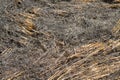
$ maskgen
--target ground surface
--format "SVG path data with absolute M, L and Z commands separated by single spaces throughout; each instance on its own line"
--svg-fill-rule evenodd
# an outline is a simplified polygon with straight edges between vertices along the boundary
M 0 0 L 0 80 L 120 80 L 120 5 L 119 0 L 114 1 L 106 0 Z

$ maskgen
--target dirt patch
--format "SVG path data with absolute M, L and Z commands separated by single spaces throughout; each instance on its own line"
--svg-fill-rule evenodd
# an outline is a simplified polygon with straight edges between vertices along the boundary
M 1 0 L 0 3 L 0 43 L 0 79 L 3 80 L 64 80 L 105 80 L 120 80 L 120 71 L 120 32 L 120 5 L 119 0 L 116 0 L 108 2 L 108 0 Z

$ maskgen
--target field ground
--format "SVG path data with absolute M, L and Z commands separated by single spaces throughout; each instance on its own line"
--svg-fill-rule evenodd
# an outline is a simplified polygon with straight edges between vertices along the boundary
M 0 0 L 0 80 L 120 80 L 120 0 Z

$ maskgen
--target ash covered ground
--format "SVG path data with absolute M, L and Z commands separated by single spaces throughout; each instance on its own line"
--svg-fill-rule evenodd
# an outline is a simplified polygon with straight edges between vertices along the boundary
M 0 80 L 120 80 L 120 0 L 0 0 Z

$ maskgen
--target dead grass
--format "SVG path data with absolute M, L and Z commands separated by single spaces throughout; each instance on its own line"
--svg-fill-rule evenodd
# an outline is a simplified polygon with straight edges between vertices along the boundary
M 120 36 L 120 19 L 116 24 L 112 31 L 115 37 L 116 36 Z
M 110 4 L 106 7 L 108 8 L 112 8 L 115 9 L 120 8 L 120 4 Z
M 59 10 L 53 10 L 53 13 L 61 16 L 64 16 L 69 13 L 67 11 Z
M 72 0 L 75 2 L 95 2 L 97 0 Z
M 14 80 L 14 79 L 19 77 L 20 76 L 25 72 L 23 71 L 19 71 L 21 72 L 16 72 L 10 76 L 7 80 Z
M 28 80 L 32 78 L 29 78 L 30 72 L 34 75 L 40 78 L 43 77 L 43 80 L 80 80 L 78 79 L 85 80 L 97 80 L 101 79 L 105 80 L 114 79 L 119 80 L 120 63 L 120 20 L 118 21 L 112 30 L 113 36 L 114 34 L 115 39 L 108 39 L 105 42 L 99 41 L 88 43 L 85 44 L 80 46 L 74 47 L 66 44 L 66 42 L 58 40 L 58 39 L 55 35 L 51 35 L 49 32 L 41 31 L 37 31 L 36 28 L 37 27 L 34 22 L 40 15 L 44 15 L 41 10 L 40 14 L 37 13 L 42 9 L 35 7 L 33 7 L 23 12 L 12 14 L 6 11 L 7 17 L 8 17 L 19 27 L 21 33 L 26 34 L 31 37 L 30 39 L 31 39 L 30 43 L 29 41 L 29 37 L 22 36 L 20 36 L 21 38 L 17 41 L 20 43 L 25 45 L 29 44 L 30 46 L 22 47 L 24 48 L 28 47 L 29 50 L 26 52 L 23 51 L 23 53 L 18 54 L 18 57 L 15 53 L 15 51 L 13 55 L 12 52 L 15 48 L 7 48 L 0 54 L 0 58 L 7 60 L 8 58 L 8 62 L 11 54 L 14 58 L 10 58 L 11 61 L 13 60 L 13 63 L 8 63 L 10 64 L 8 66 L 12 67 L 10 66 L 13 64 L 13 71 L 11 70 L 3 72 L 3 73 L 8 75 L 4 78 L 2 79 L 11 80 L 20 80 L 27 76 Z M 31 59 L 30 65 L 25 63 L 24 65 L 25 60 L 24 62 L 23 60 L 22 66 L 24 70 L 15 70 L 20 67 L 18 66 L 16 69 L 14 62 L 16 63 L 18 61 L 14 61 L 17 58 L 21 57 L 22 55 L 23 59 L 27 57 L 29 59 L 24 59 L 30 61 Z M 55 15 L 58 15 L 63 17 L 69 14 L 70 13 L 66 10 L 58 9 L 52 9 L 52 13 Z M 109 8 L 120 8 L 119 4 L 109 4 Z M 74 0 L 72 1 L 78 2 L 82 1 L 83 2 L 93 2 L 98 0 Z M 82 7 L 78 5 L 74 5 L 72 6 L 78 9 L 82 9 Z M 14 0 L 16 1 L 16 5 L 17 7 L 18 3 L 22 3 L 23 0 Z M 35 33 L 39 33 L 39 38 L 32 37 Z M 33 41 L 34 43 L 31 41 L 36 39 L 36 43 Z M 22 63 L 22 59 L 22 57 L 18 62 L 21 60 Z M 38 66 L 40 68 L 37 70 Z M 40 73 L 39 69 L 40 70 L 42 71 Z M 120 0 L 116 0 L 119 2 Z M 41 41 L 41 42 L 38 41 L 42 40 Z M 42 51 L 39 50 L 43 49 L 42 50 Z M 48 45 L 49 47 L 46 46 Z M 20 49 L 22 48 L 17 48 Z M 51 54 L 54 53 L 56 54 Z M 110 76 L 113 75 L 112 77 Z
M 119 56 L 115 57 L 109 57 L 108 53 L 109 54 L 112 54 L 112 51 L 116 49 L 120 50 L 120 41 L 118 40 L 119 41 L 114 41 L 110 40 L 110 41 L 107 42 L 109 43 L 102 43 L 96 42 L 98 43 L 93 43 L 81 46 L 80 48 L 76 49 L 76 53 L 67 57 L 65 62 L 67 62 L 63 65 L 60 65 L 56 67 L 58 68 L 65 65 L 66 64 L 68 64 L 70 62 L 74 62 L 74 63 L 71 64 L 67 66 L 62 68 L 62 69 L 56 71 L 48 80 L 61 80 L 63 79 L 68 80 L 70 79 L 75 80 L 81 78 L 79 79 L 88 80 L 93 80 L 93 79 L 97 80 L 103 77 L 108 76 L 118 70 L 119 70 L 120 66 L 120 61 L 119 63 L 120 58 Z M 97 55 L 98 56 L 100 55 L 104 55 L 102 59 L 100 60 L 97 59 Z M 117 62 L 109 63 L 109 66 L 108 64 L 108 61 L 110 61 L 113 60 Z M 100 66 L 100 63 L 107 63 L 107 64 L 101 64 Z M 76 58 L 77 62 L 76 60 L 75 63 L 74 61 Z M 89 63 L 93 63 L 89 65 L 88 65 Z M 96 60 L 94 60 L 95 58 L 96 58 Z M 82 59 L 80 58 L 83 57 Z M 90 62 L 88 63 L 85 62 Z

